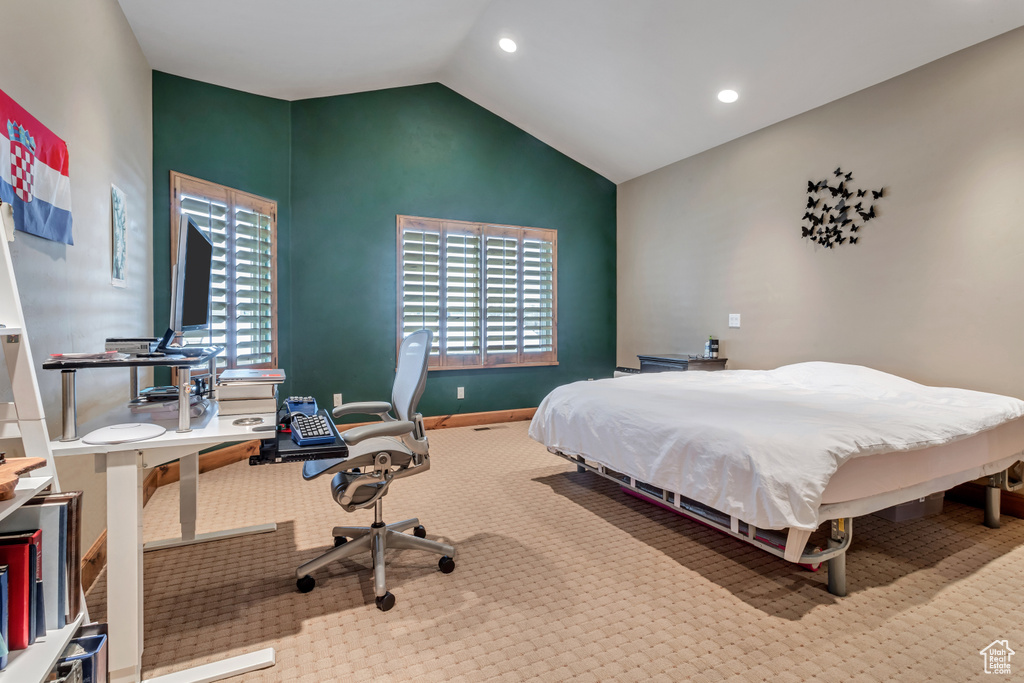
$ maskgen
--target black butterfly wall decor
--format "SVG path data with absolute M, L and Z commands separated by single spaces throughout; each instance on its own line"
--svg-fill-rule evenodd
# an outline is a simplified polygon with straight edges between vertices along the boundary
M 886 194 L 885 186 L 877 190 L 852 188 L 853 172 L 844 173 L 841 167 L 837 167 L 833 173 L 837 181 L 837 185 L 830 185 L 827 178 L 822 180 L 808 182 L 806 211 L 803 217 L 805 224 L 801 226 L 801 238 L 807 238 L 825 248 L 832 249 L 847 242 L 852 245 L 858 243 L 859 236 L 845 235 L 844 229 L 856 234 L 867 222 L 877 217 L 876 206 L 873 202 L 865 210 L 864 203 L 859 201 L 852 207 L 853 217 L 848 217 L 852 210 L 845 201 L 853 197 L 866 198 L 869 192 L 873 200 L 882 199 Z M 822 202 L 822 198 L 840 198 L 834 207 Z

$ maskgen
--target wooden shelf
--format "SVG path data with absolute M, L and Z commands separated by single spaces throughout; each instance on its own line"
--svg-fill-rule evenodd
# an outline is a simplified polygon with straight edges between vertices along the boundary
M 40 638 L 26 649 L 10 652 L 7 667 L 0 674 L 0 683 L 33 683 L 43 681 L 81 625 L 84 617 L 84 612 L 62 629 L 48 631 L 45 637 Z
M 9 500 L 0 501 L 0 521 L 27 501 L 53 482 L 53 476 L 22 476 L 19 481 L 15 489 L 15 497 Z

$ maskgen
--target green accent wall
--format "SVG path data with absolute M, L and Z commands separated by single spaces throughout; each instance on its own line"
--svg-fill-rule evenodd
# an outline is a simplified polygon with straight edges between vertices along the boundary
M 285 103 L 154 72 L 154 118 L 155 224 L 164 229 L 155 239 L 156 321 L 167 319 L 169 199 L 166 178 L 170 168 L 279 200 L 278 302 L 281 332 L 281 363 L 290 377 L 287 391 L 314 395 L 322 406 L 331 406 L 333 393 L 342 392 L 346 402 L 389 397 L 396 355 L 396 215 L 401 214 L 557 229 L 558 233 L 558 366 L 524 368 L 432 371 L 419 409 L 425 416 L 533 407 L 555 386 L 574 381 L 611 376 L 615 361 L 616 185 L 444 86 L 431 84 Z M 182 105 L 193 97 L 207 100 L 215 115 Z M 281 141 L 281 121 L 290 123 L 290 139 Z M 457 386 L 465 387 L 466 399 L 456 400 Z M 291 185 L 281 189 L 282 172 Z
M 275 200 L 278 206 L 277 236 L 279 355 L 279 363 L 286 368 L 290 365 L 291 318 L 288 307 L 290 268 L 290 161 L 291 111 L 289 102 L 255 95 L 154 71 L 152 84 L 153 110 L 153 165 L 154 211 L 153 267 L 154 277 L 154 332 L 158 337 L 168 328 L 170 284 L 170 172 L 175 171 Z M 157 375 L 157 382 L 168 382 L 169 372 Z

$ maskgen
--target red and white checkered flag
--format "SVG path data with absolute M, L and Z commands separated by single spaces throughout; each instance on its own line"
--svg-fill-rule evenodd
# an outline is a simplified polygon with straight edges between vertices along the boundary
M 12 185 L 18 198 L 25 202 L 32 202 L 33 171 L 35 156 L 32 150 L 24 144 L 21 139 L 10 139 Z

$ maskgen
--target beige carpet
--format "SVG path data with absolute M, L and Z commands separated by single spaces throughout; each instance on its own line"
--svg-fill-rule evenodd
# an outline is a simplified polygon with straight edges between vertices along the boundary
M 345 513 L 330 499 L 327 481 L 303 482 L 296 465 L 252 467 L 241 463 L 200 476 L 199 532 L 275 521 L 277 533 L 145 554 L 146 675 L 156 675 L 269 646 L 277 648 L 276 667 L 233 680 L 270 681 L 693 681 L 860 681 L 985 679 L 979 651 L 998 637 L 1020 652 L 1013 672 L 1024 671 L 1024 568 L 1024 520 L 1006 518 L 1000 531 L 981 526 L 982 511 L 947 502 L 944 514 L 899 526 L 873 517 L 858 520 L 848 561 L 849 597 L 840 600 L 827 593 L 825 570 L 813 574 L 664 510 L 629 497 L 600 477 L 580 473 L 527 438 L 527 422 L 481 431 L 465 428 L 431 432 L 432 471 L 396 484 L 384 502 L 387 522 L 418 515 L 431 538 L 445 538 L 458 546 L 457 569 L 447 576 L 437 571 L 436 558 L 417 551 L 391 551 L 387 575 L 397 606 L 386 614 L 375 609 L 368 556 L 320 570 L 313 593 L 296 592 L 293 567 L 328 549 L 334 524 L 369 524 L 373 512 Z M 146 539 L 177 535 L 177 485 L 160 489 L 145 510 Z M 88 597 L 93 616 L 103 619 L 106 584 L 102 575 Z

